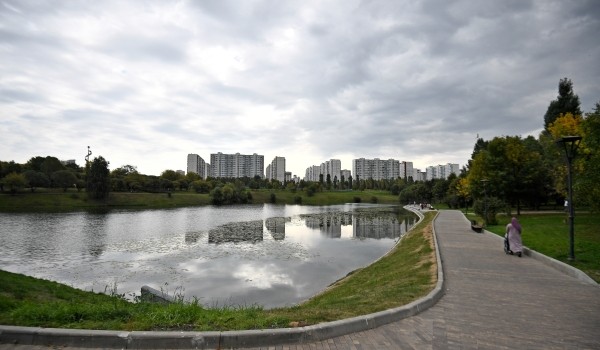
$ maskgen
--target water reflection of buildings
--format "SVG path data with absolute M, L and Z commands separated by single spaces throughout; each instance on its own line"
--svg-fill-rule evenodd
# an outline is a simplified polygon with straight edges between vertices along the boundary
M 353 221 L 353 229 L 354 237 L 363 238 L 374 238 L 378 239 L 383 238 L 398 238 L 404 233 L 401 226 L 396 217 L 388 216 L 381 216 L 377 217 L 355 217 Z
M 265 224 L 267 230 L 272 236 L 274 240 L 285 240 L 285 223 L 291 221 L 291 218 L 276 217 L 274 218 L 270 218 L 266 219 Z
M 305 217 L 305 223 L 308 228 L 315 229 L 319 229 L 322 233 L 328 237 L 335 238 L 341 238 L 341 226 L 346 226 L 352 224 L 352 214 L 348 213 L 341 213 L 335 212 L 333 213 L 327 213 L 315 215 L 310 215 Z
M 366 215 L 347 213 L 326 213 L 315 215 L 308 215 L 304 217 L 305 223 L 308 228 L 320 230 L 322 234 L 332 238 L 341 238 L 342 226 L 352 225 L 353 231 L 353 237 L 360 238 L 372 238 L 376 239 L 385 238 L 390 238 L 394 239 L 399 237 L 406 232 L 412 225 L 415 220 L 407 216 L 401 216 L 402 220 L 400 222 L 397 213 L 384 213 L 373 215 Z

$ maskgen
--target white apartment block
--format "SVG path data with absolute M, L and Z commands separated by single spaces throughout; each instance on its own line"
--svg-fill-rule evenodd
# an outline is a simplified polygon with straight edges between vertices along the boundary
M 276 156 L 271 163 L 267 166 L 266 175 L 266 180 L 277 180 L 283 183 L 286 181 L 286 173 L 285 169 L 286 165 L 286 161 L 284 157 L 280 157 Z
M 321 167 L 319 166 L 312 166 L 308 168 L 307 167 L 304 180 L 307 181 L 317 182 L 320 181 Z
M 380 160 L 379 158 L 371 159 L 359 158 L 352 161 L 353 170 L 352 168 L 352 174 L 354 174 L 354 180 L 358 179 L 362 180 L 371 179 L 375 180 L 392 179 L 397 179 L 400 175 L 400 161 L 392 159 L 384 160 Z
M 337 181 L 341 181 L 341 160 L 337 159 L 332 159 L 327 161 L 326 161 L 319 166 L 312 166 L 306 169 L 305 176 L 305 181 L 312 181 L 316 182 L 320 181 L 320 175 L 323 175 L 323 181 L 326 181 L 328 175 L 330 175 L 330 180 L 333 182 L 337 177 Z
M 211 154 L 211 159 L 210 176 L 217 178 L 237 178 L 248 177 L 252 178 L 258 176 L 262 179 L 264 176 L 264 156 L 255 154 L 249 155 L 241 155 L 240 153 L 232 154 L 224 154 L 220 152 L 215 154 Z
M 199 175 L 204 178 L 206 178 L 207 167 L 205 162 L 199 155 L 195 154 L 188 154 L 187 159 L 187 173 L 195 173 Z
M 414 181 L 415 180 L 413 164 L 413 162 L 402 161 L 401 163 L 400 161 L 400 178 L 404 179 L 405 180 L 409 180 L 409 177 L 412 177 Z
M 454 164 L 449 163 L 445 165 L 428 166 L 426 170 L 426 180 L 443 179 L 447 179 L 452 174 L 459 175 L 459 164 Z
M 341 170 L 341 176 L 344 180 L 345 181 L 349 181 L 349 180 L 351 176 L 351 171 L 349 170 Z M 340 180 L 341 182 L 341 179 Z

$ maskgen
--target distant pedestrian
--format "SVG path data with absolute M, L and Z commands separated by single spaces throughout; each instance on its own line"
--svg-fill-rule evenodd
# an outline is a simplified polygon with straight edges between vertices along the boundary
M 510 255 L 515 254 L 520 257 L 522 256 L 522 238 L 521 236 L 522 232 L 522 228 L 517 219 L 514 216 L 506 227 L 506 233 L 508 236 L 510 250 L 509 251 Z
M 564 208 L 565 212 L 569 212 L 569 204 L 568 200 L 565 200 L 564 203 Z

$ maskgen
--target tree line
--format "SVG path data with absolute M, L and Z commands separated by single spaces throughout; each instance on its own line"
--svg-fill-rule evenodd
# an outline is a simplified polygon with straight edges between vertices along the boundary
M 550 102 L 543 119 L 544 129 L 538 137 L 500 136 L 487 140 L 480 138 L 476 141 L 471 157 L 458 176 L 452 175 L 447 179 L 437 179 L 425 181 L 415 181 L 411 178 L 382 180 L 321 176 L 317 182 L 306 181 L 283 183 L 276 180 L 266 180 L 258 176 L 251 178 L 203 178 L 194 173 L 182 174 L 173 170 L 165 170 L 158 176 L 140 174 L 134 165 L 124 165 L 109 172 L 107 160 L 99 156 L 81 168 L 76 163 L 62 164 L 55 156 L 34 157 L 24 164 L 0 161 L 0 190 L 15 193 L 24 188 L 34 192 L 38 188 L 60 188 L 66 191 L 71 188 L 78 191 L 85 189 L 93 198 L 103 199 L 111 192 L 158 192 L 190 191 L 209 194 L 214 204 L 246 203 L 252 200 L 250 191 L 260 189 L 299 191 L 309 196 L 321 191 L 376 190 L 388 191 L 398 197 L 400 203 L 417 203 L 444 204 L 452 208 L 464 208 L 472 206 L 476 213 L 489 215 L 488 222 L 494 223 L 495 213 L 515 208 L 518 214 L 522 208 L 539 209 L 546 205 L 558 206 L 566 197 L 566 165 L 563 152 L 556 142 L 562 135 L 582 135 L 578 156 L 574 164 L 574 198 L 579 206 L 596 210 L 600 209 L 600 163 L 600 102 L 596 104 L 595 109 L 587 113 L 581 112 L 579 98 L 574 92 L 572 80 L 565 78 L 559 81 L 557 98 Z

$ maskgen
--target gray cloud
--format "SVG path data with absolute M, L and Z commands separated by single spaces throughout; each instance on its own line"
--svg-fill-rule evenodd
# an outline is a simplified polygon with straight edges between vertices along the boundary
M 166 169 L 184 169 L 187 153 L 198 153 L 207 161 L 213 152 L 260 153 L 268 163 L 275 155 L 286 157 L 289 170 L 302 177 L 305 168 L 336 156 L 342 159 L 342 167 L 350 169 L 351 158 L 374 157 L 413 161 L 418 168 L 452 161 L 464 165 L 470 156 L 477 135 L 486 138 L 503 135 L 537 135 L 543 126 L 543 115 L 550 101 L 556 97 L 559 78 L 570 77 L 586 112 L 600 99 L 600 45 L 596 45 L 600 24 L 600 4 L 596 1 L 366 1 L 322 2 L 146 1 L 64 2 L 4 0 L 0 5 L 0 130 L 6 137 L 0 147 L 0 159 L 24 162 L 42 149 L 60 158 L 82 160 L 88 144 L 111 162 L 111 167 L 131 163 L 147 174 L 158 174 Z M 77 137 L 83 129 L 86 137 Z

